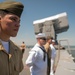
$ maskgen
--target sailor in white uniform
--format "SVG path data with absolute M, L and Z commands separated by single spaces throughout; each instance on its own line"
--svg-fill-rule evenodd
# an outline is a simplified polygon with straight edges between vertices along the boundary
M 34 47 L 33 47 L 29 53 L 29 55 L 26 61 L 26 64 L 29 68 L 30 66 L 30 71 L 31 75 L 47 75 L 47 52 L 46 54 L 45 50 L 43 46 L 46 42 L 46 37 L 44 33 L 40 33 L 36 35 L 37 42 Z
M 52 44 L 50 44 L 51 50 L 52 50 L 51 57 L 51 68 L 50 75 L 54 75 L 54 70 L 53 69 L 54 67 L 54 63 L 56 55 L 56 50 L 54 46 L 55 42 L 55 40 L 52 40 Z

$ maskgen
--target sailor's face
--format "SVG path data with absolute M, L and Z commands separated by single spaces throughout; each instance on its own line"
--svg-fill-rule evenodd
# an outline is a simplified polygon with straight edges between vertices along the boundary
M 17 16 L 13 14 L 7 14 L 3 17 L 0 16 L 0 23 L 1 33 L 9 37 L 11 36 L 14 37 L 16 36 L 19 29 L 20 23 L 20 18 Z
M 46 42 L 46 38 L 40 38 L 40 41 L 43 46 Z
M 52 43 L 52 39 L 50 39 L 48 41 L 50 45 Z

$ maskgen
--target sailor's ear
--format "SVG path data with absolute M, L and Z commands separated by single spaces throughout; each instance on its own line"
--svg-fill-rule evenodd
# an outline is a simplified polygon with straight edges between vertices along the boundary
M 1 21 L 1 17 L 0 15 L 0 19 Z
M 0 17 L 0 23 L 1 21 L 1 15 Z
M 0 17 L 0 26 L 1 24 L 1 15 Z

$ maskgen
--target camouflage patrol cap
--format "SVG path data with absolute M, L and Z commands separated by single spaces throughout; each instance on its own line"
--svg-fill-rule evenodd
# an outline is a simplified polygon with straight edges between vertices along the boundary
M 19 17 L 20 17 L 24 7 L 22 3 L 14 1 L 4 1 L 6 2 L 1 2 L 0 5 L 0 10 L 6 11 L 6 12 L 14 14 L 18 16 Z

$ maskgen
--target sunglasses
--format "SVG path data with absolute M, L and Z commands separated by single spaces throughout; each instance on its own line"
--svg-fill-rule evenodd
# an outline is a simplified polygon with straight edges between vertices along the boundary
M 46 40 L 46 38 L 45 38 L 41 38 L 39 39 Z

